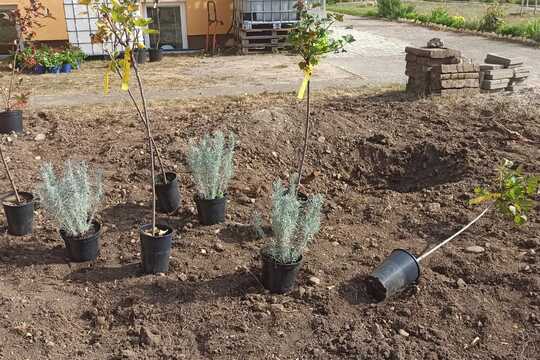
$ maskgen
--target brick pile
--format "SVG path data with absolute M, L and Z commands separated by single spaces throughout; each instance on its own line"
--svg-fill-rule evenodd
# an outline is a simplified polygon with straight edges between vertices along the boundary
M 487 92 L 509 91 L 513 91 L 517 88 L 524 85 L 524 83 L 530 74 L 530 68 L 524 66 L 524 62 L 523 58 L 513 58 L 505 57 L 494 54 L 488 54 L 485 60 L 485 64 L 480 65 L 480 85 L 481 89 Z
M 406 74 L 408 77 L 407 88 L 407 92 L 413 93 L 420 96 L 456 94 L 468 92 L 479 92 L 479 65 L 473 64 L 464 64 L 459 50 L 445 48 L 413 47 L 408 47 L 405 49 L 406 55 Z

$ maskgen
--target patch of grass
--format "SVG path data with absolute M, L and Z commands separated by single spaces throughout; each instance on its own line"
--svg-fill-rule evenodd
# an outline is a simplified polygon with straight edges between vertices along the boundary
M 361 6 L 357 4 L 343 4 L 345 5 L 339 4 L 327 5 L 327 10 L 348 15 L 363 17 L 373 17 L 378 15 L 378 11 L 377 7 L 373 6 Z

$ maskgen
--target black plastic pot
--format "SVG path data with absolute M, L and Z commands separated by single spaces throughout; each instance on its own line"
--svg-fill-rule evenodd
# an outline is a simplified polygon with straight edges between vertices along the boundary
M 163 58 L 163 49 L 151 48 L 148 50 L 149 56 L 149 62 L 158 62 L 162 60 Z
M 225 194 L 223 197 L 211 200 L 203 199 L 197 196 L 195 198 L 198 214 L 200 224 L 205 225 L 212 225 L 224 222 L 225 220 L 225 212 L 227 199 Z
M 23 132 L 23 127 L 22 110 L 12 110 L 8 111 L 0 112 L 0 133 L 4 134 L 8 134 L 12 132 L 16 132 L 18 133 Z
M 163 180 L 163 175 L 161 174 L 156 177 L 156 197 L 157 195 L 156 203 L 158 211 L 165 213 L 172 213 L 180 207 L 181 201 L 178 184 L 177 175 L 174 173 L 167 172 L 166 175 L 168 183 L 166 185 Z
M 159 224 L 155 226 L 159 229 L 167 231 L 163 236 L 153 236 L 145 232 L 152 228 L 152 224 L 147 224 L 140 227 L 141 256 L 142 260 L 142 266 L 144 273 L 149 274 L 164 273 L 168 271 L 172 243 L 173 231 L 171 227 Z
M 379 301 L 383 301 L 417 282 L 420 277 L 421 270 L 419 262 L 414 255 L 407 251 L 402 249 L 395 249 L 375 270 L 367 279 L 368 290 L 375 300 Z
M 146 49 L 136 49 L 134 52 L 134 57 L 137 64 L 142 64 L 146 63 L 147 59 L 147 53 Z
M 88 233 L 81 236 L 74 237 L 67 234 L 64 230 L 60 229 L 60 234 L 65 243 L 67 254 L 70 260 L 74 262 L 78 262 L 93 261 L 98 257 L 100 248 L 101 224 L 96 221 L 92 221 L 93 228 Z
M 282 264 L 277 262 L 263 250 L 261 251 L 262 267 L 262 282 L 265 288 L 272 293 L 282 294 L 290 292 L 294 287 L 297 275 L 302 265 L 302 256 L 297 262 L 290 264 Z
M 34 208 L 33 196 L 31 193 L 23 192 L 19 192 L 20 199 L 25 201 L 21 204 L 17 204 L 16 198 L 14 194 L 4 199 L 3 205 L 8 225 L 8 233 L 12 235 L 19 236 L 30 234 L 32 231 Z

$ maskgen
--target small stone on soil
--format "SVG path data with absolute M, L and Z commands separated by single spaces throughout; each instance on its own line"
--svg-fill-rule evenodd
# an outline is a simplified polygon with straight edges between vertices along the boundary
M 410 336 L 409 335 L 409 334 L 406 330 L 402 329 L 401 329 L 398 331 L 399 335 L 406 337 Z
M 309 284 L 314 285 L 319 285 L 321 282 L 322 281 L 318 278 L 314 276 L 310 276 L 308 280 Z
M 466 252 L 471 253 L 481 253 L 485 251 L 485 249 L 483 247 L 474 245 L 475 246 L 470 246 L 466 248 L 465 249 Z
M 459 288 L 465 288 L 467 285 L 465 281 L 463 279 L 459 278 L 458 280 L 457 278 L 456 284 L 458 287 Z
M 35 141 L 44 141 L 46 139 L 46 135 L 41 133 L 37 135 L 36 134 Z
M 223 252 L 225 249 L 224 245 L 221 243 L 219 242 L 214 245 L 214 249 L 218 252 Z
M 429 203 L 427 206 L 428 210 L 431 212 L 439 212 L 441 210 L 441 206 L 440 203 L 439 203 L 433 202 L 435 203 Z
M 178 279 L 183 282 L 184 282 L 188 280 L 188 276 L 184 273 L 181 273 L 178 275 Z

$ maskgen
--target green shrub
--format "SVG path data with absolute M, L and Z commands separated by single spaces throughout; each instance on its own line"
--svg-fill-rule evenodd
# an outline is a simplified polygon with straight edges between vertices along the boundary
M 378 11 L 378 15 L 385 18 L 395 19 L 400 18 L 406 18 L 410 14 L 414 12 L 414 6 L 410 5 L 405 5 L 399 0 L 377 0 Z
M 469 30 L 478 30 L 480 27 L 480 20 L 477 19 L 477 18 L 474 18 L 470 19 L 466 19 L 463 25 L 463 28 Z
M 280 180 L 275 181 L 273 185 L 272 202 L 272 230 L 273 234 L 271 243 L 263 250 L 278 263 L 287 264 L 294 263 L 300 259 L 306 247 L 313 239 L 316 233 L 319 231 L 322 206 L 324 201 L 323 196 L 319 194 L 311 197 L 305 202 L 301 202 L 298 198 L 296 188 L 296 180 L 298 175 L 295 174 L 291 179 L 289 188 L 284 187 Z
M 65 164 L 63 178 L 58 179 L 50 163 L 46 163 L 41 170 L 41 174 L 43 181 L 38 191 L 40 202 L 41 205 L 59 226 L 63 230 L 70 236 L 79 236 L 89 231 L 97 208 L 102 199 L 103 195 L 102 177 L 100 172 L 96 172 L 92 178 L 88 173 L 88 168 L 85 162 L 73 162 L 68 160 Z
M 452 23 L 452 20 L 449 14 L 446 9 L 442 8 L 437 8 L 433 10 L 432 11 L 429 18 L 429 22 L 448 26 Z
M 504 10 L 499 4 L 495 4 L 488 7 L 485 14 L 480 23 L 479 30 L 487 32 L 494 32 L 505 23 L 503 19 L 504 15 Z
M 224 135 L 221 131 L 216 131 L 213 136 L 205 135 L 200 144 L 192 144 L 188 153 L 188 162 L 200 197 L 204 199 L 210 200 L 223 197 L 234 172 L 233 158 L 236 141 L 234 134 L 230 134 L 227 145 Z
M 526 27 L 524 33 L 525 36 L 533 40 L 540 42 L 540 20 L 536 19 L 538 20 L 529 21 L 526 25 Z
M 450 26 L 454 28 L 460 29 L 464 28 L 465 22 L 466 21 L 464 17 L 462 16 L 452 16 L 451 19 L 451 24 Z
M 526 28 L 523 24 L 502 24 L 496 32 L 502 35 L 508 35 L 512 36 L 517 37 L 525 36 L 525 32 Z

